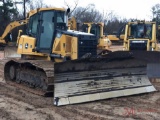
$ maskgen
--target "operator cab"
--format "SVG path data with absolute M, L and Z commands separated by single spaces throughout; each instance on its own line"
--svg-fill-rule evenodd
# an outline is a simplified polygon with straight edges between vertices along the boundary
M 87 53 L 89 53 L 92 55 L 96 55 L 97 53 L 97 41 L 98 41 L 95 36 L 95 35 L 92 34 L 75 31 L 71 31 L 67 30 L 68 23 L 68 9 L 66 12 L 65 9 L 59 8 L 40 8 L 34 15 L 30 16 L 29 22 L 28 24 L 27 35 L 22 35 L 18 41 L 18 54 L 29 55 L 27 56 L 29 59 L 33 57 L 32 55 L 39 56 L 45 56 L 41 59 L 48 59 L 52 58 L 53 60 L 58 59 L 59 61 L 63 61 L 63 58 L 68 60 L 71 59 L 76 59 L 80 58 Z
M 138 24 L 132 24 L 131 27 L 131 36 L 134 38 L 147 38 L 152 39 L 152 24 L 148 24 L 140 23 Z
M 100 37 L 100 26 L 97 24 L 91 24 L 90 33 L 95 35 L 97 38 L 98 40 Z M 82 27 L 82 31 L 85 32 L 89 32 L 89 26 L 87 24 L 83 24 Z
M 44 11 L 40 11 L 36 14 L 30 17 L 28 25 L 28 34 L 31 36 L 36 38 L 36 48 L 35 50 L 39 52 L 48 53 L 51 51 L 52 47 L 52 43 L 54 42 L 55 34 L 57 29 L 66 30 L 67 28 L 66 26 L 67 22 L 67 15 L 65 11 L 57 10 L 46 10 Z
M 89 26 L 87 24 L 83 24 L 82 27 L 82 32 L 84 32 L 88 33 Z
M 125 47 L 129 50 L 138 50 L 153 51 L 157 49 L 157 45 L 156 32 L 156 23 L 154 22 L 150 22 L 138 21 L 136 22 L 131 22 L 126 25 L 127 28 L 126 29 L 127 32 L 125 34 L 126 38 L 125 39 Z

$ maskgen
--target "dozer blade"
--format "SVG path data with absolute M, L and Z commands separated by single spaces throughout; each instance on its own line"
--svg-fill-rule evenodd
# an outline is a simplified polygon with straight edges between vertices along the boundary
M 79 103 L 92 101 L 104 99 L 131 95 L 156 91 L 156 90 L 152 85 L 149 80 L 146 74 L 146 64 L 142 59 L 142 61 L 134 58 L 133 53 L 127 52 L 116 52 L 114 53 L 109 54 L 104 58 L 92 58 L 70 61 L 69 61 L 62 63 L 56 63 L 54 67 L 55 74 L 54 77 L 54 104 L 58 106 L 62 105 Z
M 152 64 L 148 64 L 147 67 L 147 76 L 151 79 L 160 79 L 160 63 L 150 63 Z

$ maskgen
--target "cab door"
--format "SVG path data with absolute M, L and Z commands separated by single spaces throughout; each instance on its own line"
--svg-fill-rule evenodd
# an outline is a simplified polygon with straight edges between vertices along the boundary
M 43 11 L 45 12 L 41 12 L 41 16 L 39 22 L 38 28 L 37 43 L 37 49 L 35 49 L 39 52 L 44 53 L 50 53 L 51 51 L 51 49 L 53 41 L 55 29 L 54 22 L 54 11 Z

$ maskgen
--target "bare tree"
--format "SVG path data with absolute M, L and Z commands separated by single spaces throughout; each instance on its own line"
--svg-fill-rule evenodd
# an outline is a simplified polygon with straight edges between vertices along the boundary
M 104 32 L 111 33 L 115 32 L 113 31 L 118 31 L 122 25 L 123 25 L 127 22 L 124 20 L 120 20 L 118 16 L 113 12 L 115 11 L 105 11 L 107 12 L 103 11 L 102 13 L 96 9 L 94 4 L 90 4 L 86 7 L 78 7 L 73 11 L 72 16 L 74 16 L 77 20 L 80 25 L 80 27 L 83 23 L 88 22 L 95 22 L 93 23 L 101 22 L 105 23 L 104 30 Z
M 26 12 L 29 12 L 31 10 L 44 7 L 48 7 L 44 2 L 43 0 L 26 0 L 25 5 L 26 3 Z M 23 11 L 19 11 L 19 16 L 22 16 L 23 15 Z M 17 0 L 15 0 L 15 1 L 16 1 Z M 23 3 L 23 2 L 22 1 L 22 3 Z
M 153 17 L 154 18 L 160 15 L 160 4 L 155 4 L 157 5 L 154 5 L 151 9 Z
M 28 2 L 28 10 L 31 10 L 39 8 L 46 7 L 46 4 L 44 4 L 43 0 L 35 0 L 33 1 L 34 0 Z
M 96 9 L 95 10 L 95 5 L 94 4 L 90 4 L 86 7 L 77 7 L 77 10 L 76 8 L 72 14 L 72 16 L 73 16 L 80 22 L 78 23 L 91 22 L 98 22 L 102 21 L 103 17 L 101 13 Z
M 156 4 L 150 9 L 152 10 L 152 14 L 153 16 L 152 21 L 156 21 L 159 26 L 160 24 L 160 4 Z
M 71 11 L 68 16 L 70 17 L 77 7 L 78 5 L 79 0 L 75 0 L 74 2 L 74 4 L 75 2 L 74 7 L 70 5 L 64 0 L 65 5 L 69 8 L 71 9 Z
M 114 18 L 114 20 L 109 20 L 107 25 L 105 25 L 104 30 L 105 33 L 109 34 L 113 34 L 114 33 L 115 34 L 121 31 L 119 30 L 126 24 L 128 20 L 126 19 L 119 20 L 118 18 Z

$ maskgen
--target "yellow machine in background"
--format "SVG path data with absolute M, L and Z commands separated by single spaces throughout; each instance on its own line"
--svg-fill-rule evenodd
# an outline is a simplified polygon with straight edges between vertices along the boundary
M 152 51 L 156 51 L 158 50 L 158 46 L 157 42 L 158 44 L 157 35 L 157 29 L 156 22 L 149 22 L 141 21 L 137 21 L 135 22 L 130 22 L 127 24 L 126 25 L 125 31 L 124 44 L 124 50 L 139 50 Z
M 12 42 L 12 36 L 9 41 L 5 40 L 5 37 L 9 34 L 10 34 L 13 29 L 17 27 L 22 25 L 27 24 L 27 20 L 21 20 L 19 21 L 14 21 L 8 24 L 3 33 L 1 37 L 0 38 L 0 43 L 3 44 L 1 43 L 6 44 L 9 42 Z
M 22 26 L 27 24 L 27 19 L 25 20 L 16 21 L 9 23 L 11 24 L 8 24 L 5 30 L 0 38 L 0 45 L 1 51 L 5 52 L 4 53 L 4 56 L 5 58 L 10 57 L 20 57 L 20 55 L 18 55 L 16 51 L 17 51 L 16 45 L 17 41 L 17 39 L 15 40 L 12 35 L 12 31 L 14 28 L 18 28 L 16 27 Z
M 0 48 L 3 52 L 4 50 L 5 56 L 6 57 L 19 57 L 21 56 L 16 53 L 17 49 L 16 46 L 18 37 L 17 39 L 13 39 L 12 34 L 13 29 L 17 28 L 17 27 L 26 25 L 27 24 L 30 17 L 31 16 L 35 13 L 35 10 L 31 10 L 28 14 L 27 12 L 27 16 L 26 19 L 22 20 L 20 20 L 14 21 L 8 24 L 3 33 L 1 37 L 0 38 Z M 19 35 L 22 31 L 21 29 L 20 33 L 18 33 Z
M 123 43 L 124 38 L 124 34 L 121 34 L 120 37 L 120 39 L 117 34 L 110 34 L 108 35 L 107 36 L 113 44 L 119 44 Z
M 107 35 L 107 36 L 111 41 L 114 45 L 115 44 L 119 45 L 123 44 L 124 37 L 125 25 L 124 27 L 122 26 L 118 31 L 118 32 L 110 34 Z
M 156 25 L 156 22 L 142 21 L 141 21 L 137 20 L 139 21 L 129 22 L 127 23 L 125 29 L 124 46 L 124 50 L 122 53 L 128 52 L 128 53 L 132 54 L 133 58 L 136 59 L 134 58 L 141 60 L 147 67 L 147 74 L 148 78 L 153 79 L 160 78 L 160 73 L 159 75 L 160 67 L 160 52 L 158 48 L 158 39 L 160 38 L 159 27 L 160 26 Z M 138 61 L 137 64 L 139 64 Z M 141 64 L 140 64 L 141 66 L 143 65 Z
M 91 33 L 97 36 L 98 40 L 98 43 L 97 48 L 101 50 L 104 50 L 109 49 L 109 48 L 112 44 L 109 38 L 108 37 L 104 35 L 103 29 L 104 27 L 104 23 L 100 22 L 98 23 L 84 23 L 82 26 L 82 31 L 84 32 Z
M 31 10 L 28 14 L 27 12 L 27 16 L 24 20 L 20 20 L 14 21 L 8 24 L 5 29 L 3 33 L 0 37 L 0 44 L 7 44 L 8 42 L 8 44 L 13 42 L 12 37 L 11 37 L 9 41 L 5 40 L 6 36 L 9 34 L 11 34 L 12 30 L 17 27 L 27 24 L 30 17 L 31 16 L 34 14 L 35 14 L 35 10 Z M 16 42 L 18 41 L 13 41 Z
M 109 48 L 112 44 L 110 40 L 109 40 L 107 36 L 104 35 L 103 31 L 104 23 L 100 22 L 98 23 L 83 23 L 82 28 L 81 32 L 82 31 L 83 32 L 90 33 L 96 35 L 97 39 L 98 39 L 98 43 L 97 48 L 99 50 L 108 50 Z M 69 17 L 68 24 L 68 30 L 79 30 L 76 28 L 78 28 L 76 19 L 74 18 L 76 17 L 71 17 L 70 19 Z
M 120 40 L 117 36 L 117 34 L 112 34 L 110 35 L 110 34 L 106 36 L 110 39 L 110 40 L 114 42 L 115 41 L 119 41 Z
M 77 25 L 76 18 L 74 17 L 70 17 L 72 18 L 68 18 L 68 30 L 77 30 Z

